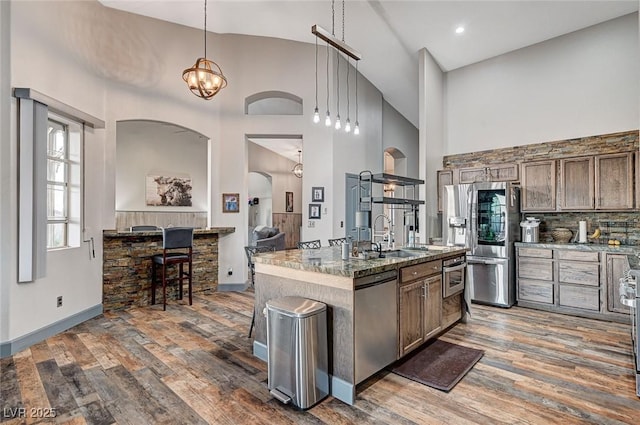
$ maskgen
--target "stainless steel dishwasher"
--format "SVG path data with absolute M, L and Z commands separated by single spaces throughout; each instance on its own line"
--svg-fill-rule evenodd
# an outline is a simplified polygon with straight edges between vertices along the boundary
M 398 352 L 398 325 L 397 272 L 394 270 L 356 279 L 355 284 L 354 328 L 355 338 L 355 384 L 360 382 L 397 360 Z

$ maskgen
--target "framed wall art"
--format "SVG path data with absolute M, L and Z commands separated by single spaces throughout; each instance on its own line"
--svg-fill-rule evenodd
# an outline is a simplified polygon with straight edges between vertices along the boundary
M 239 213 L 239 193 L 222 193 L 222 213 Z
M 324 202 L 324 187 L 312 187 L 312 201 L 315 202 Z
M 309 204 L 309 219 L 320 219 L 321 217 L 321 205 L 317 204 Z
M 179 177 L 163 175 L 146 175 L 146 181 L 145 200 L 147 206 L 192 206 L 192 185 L 190 177 Z
M 294 208 L 293 203 L 293 192 L 286 192 L 285 195 L 285 212 L 293 212 Z

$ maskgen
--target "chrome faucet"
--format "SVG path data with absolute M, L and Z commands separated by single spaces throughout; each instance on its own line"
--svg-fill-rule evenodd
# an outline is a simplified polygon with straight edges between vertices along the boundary
M 383 242 L 386 237 L 387 241 L 387 248 L 392 248 L 393 238 L 393 225 L 391 219 L 387 215 L 383 214 L 379 214 L 374 218 L 372 226 L 371 240 L 372 244 L 375 244 L 375 226 L 378 218 L 383 218 L 383 227 L 384 225 L 384 219 L 386 219 L 388 224 L 388 228 L 387 232 L 384 232 L 383 237 Z M 381 248 L 382 243 L 380 243 Z

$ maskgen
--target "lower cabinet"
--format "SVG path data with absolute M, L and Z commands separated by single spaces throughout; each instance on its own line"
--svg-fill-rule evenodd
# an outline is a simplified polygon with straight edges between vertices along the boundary
M 399 351 L 400 358 L 433 336 L 439 333 L 442 328 L 442 292 L 441 261 L 436 261 L 403 268 L 400 273 L 401 279 L 399 290 Z
M 522 306 L 536 308 L 581 316 L 611 320 L 628 321 L 629 309 L 620 303 L 618 282 L 628 267 L 627 254 L 619 254 L 571 249 L 517 247 L 517 284 L 518 304 Z

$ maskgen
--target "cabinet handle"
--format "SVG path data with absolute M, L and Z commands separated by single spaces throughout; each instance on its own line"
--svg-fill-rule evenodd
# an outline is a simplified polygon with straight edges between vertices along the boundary
M 418 274 L 417 271 L 413 271 L 412 274 L 414 276 Z
M 423 287 L 423 297 L 427 299 L 429 298 L 428 293 L 428 284 L 424 284 Z

